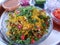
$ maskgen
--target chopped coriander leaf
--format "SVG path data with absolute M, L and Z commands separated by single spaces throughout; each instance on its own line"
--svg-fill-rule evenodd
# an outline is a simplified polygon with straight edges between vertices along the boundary
M 34 19 L 33 22 L 34 23 L 38 22 L 38 20 L 36 19 Z
M 32 39 L 28 38 L 25 40 L 24 39 L 25 45 L 26 45 L 30 44 L 30 40 Z
M 5 22 L 9 22 L 9 20 L 5 20 Z
M 36 37 L 34 38 L 36 41 L 40 39 Z
M 44 23 L 42 23 L 42 26 L 45 27 L 47 25 Z
M 48 32 L 47 28 L 45 31 L 48 33 Z
M 41 15 L 37 17 L 41 18 L 39 19 L 46 19 L 46 16 Z
M 16 40 L 16 43 L 23 44 L 23 41 L 21 40 Z

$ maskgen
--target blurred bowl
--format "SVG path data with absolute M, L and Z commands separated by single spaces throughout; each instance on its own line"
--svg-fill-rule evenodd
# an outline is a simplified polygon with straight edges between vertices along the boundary
M 60 19 L 59 18 L 60 16 L 57 15 L 59 13 L 59 15 L 60 15 L 60 13 L 59 13 L 60 11 L 59 12 L 57 12 L 57 9 L 55 9 L 51 12 L 51 15 L 54 22 L 59 25 L 60 25 Z M 55 15 L 54 13 L 56 13 Z M 56 12 L 55 11 L 56 11 Z M 58 16 L 58 17 L 57 16 Z
M 20 4 L 19 0 L 9 0 L 5 1 L 2 5 L 3 8 L 8 11 L 12 11 L 16 9 L 20 6 Z

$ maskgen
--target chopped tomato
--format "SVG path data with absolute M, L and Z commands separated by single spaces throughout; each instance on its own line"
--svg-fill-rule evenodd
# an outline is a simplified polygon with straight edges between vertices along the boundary
M 60 19 L 60 8 L 58 9 L 57 9 L 53 11 L 53 15 L 57 18 Z
M 21 40 L 24 40 L 25 38 L 25 36 L 23 34 L 21 37 Z
M 48 25 L 48 22 L 45 23 Z
M 39 34 L 36 36 L 39 38 L 41 38 L 41 35 Z
M 31 41 L 31 44 L 35 43 L 35 40 L 33 38 Z

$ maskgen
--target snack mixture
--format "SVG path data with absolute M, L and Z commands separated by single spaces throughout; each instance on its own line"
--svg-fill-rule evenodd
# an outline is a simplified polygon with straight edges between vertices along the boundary
M 44 34 L 48 33 L 49 24 L 50 20 L 50 17 L 46 15 L 46 12 L 44 10 L 36 8 L 36 7 L 29 6 L 27 7 L 21 7 L 16 10 L 13 12 L 9 12 L 9 18 L 10 19 L 6 20 L 8 31 L 6 33 L 7 35 L 10 39 L 11 40 L 16 43 L 23 44 L 27 44 L 25 45 L 29 44 L 32 44 L 39 40 L 40 38 L 41 40 L 41 38 Z

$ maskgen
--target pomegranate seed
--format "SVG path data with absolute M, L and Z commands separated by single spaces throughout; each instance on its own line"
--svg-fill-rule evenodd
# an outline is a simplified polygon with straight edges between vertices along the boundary
M 22 27 L 22 25 L 20 23 L 18 26 L 18 29 L 21 29 Z
M 24 40 L 25 38 L 25 36 L 23 34 L 21 37 L 21 40 Z
M 41 35 L 39 34 L 36 36 L 39 38 L 41 38 Z
M 33 38 L 31 41 L 31 44 L 35 43 L 35 40 Z

